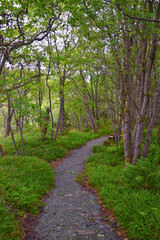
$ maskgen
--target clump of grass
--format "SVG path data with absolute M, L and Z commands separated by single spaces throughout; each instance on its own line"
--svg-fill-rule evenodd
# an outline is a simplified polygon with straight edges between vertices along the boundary
M 11 210 L 10 208 L 6 206 L 6 203 L 2 197 L 1 195 L 0 200 L 0 240 L 9 239 L 15 240 L 19 240 L 20 239 L 19 237 L 21 232 L 19 227 L 19 223 L 15 216 L 15 215 Z
M 128 232 L 128 237 L 139 240 L 152 239 L 156 240 L 160 239 L 160 229 L 159 225 L 160 219 L 159 182 L 159 158 L 157 154 L 153 154 L 151 149 L 150 155 L 153 159 L 139 160 L 136 166 L 131 166 L 125 169 L 123 158 L 124 158 L 123 147 L 118 147 L 114 146 L 108 147 L 103 146 L 99 147 L 95 146 L 93 151 L 97 152 L 89 158 L 86 167 L 86 173 L 91 184 L 98 189 L 105 204 L 108 208 L 112 208 L 117 220 Z
M 40 200 L 41 196 L 50 189 L 51 186 L 53 186 L 53 181 L 54 175 L 52 169 L 49 164 L 42 160 L 35 157 L 13 157 L 7 156 L 9 157 L 0 158 L 0 186 L 3 197 L 18 210 L 35 214 L 37 213 L 39 208 L 42 204 Z
M 140 189 L 147 189 L 151 191 L 155 191 L 160 192 L 160 170 L 159 159 L 156 157 L 152 159 L 146 159 L 144 160 L 143 158 L 138 160 L 136 166 L 130 165 L 125 169 L 123 171 L 123 177 L 125 182 L 133 188 Z

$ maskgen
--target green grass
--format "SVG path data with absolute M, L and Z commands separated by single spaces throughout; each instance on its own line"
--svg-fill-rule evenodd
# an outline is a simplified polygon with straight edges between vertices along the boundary
M 150 239 L 159 240 L 160 238 L 160 197 L 159 193 L 160 187 L 159 163 L 160 155 L 155 154 L 155 152 L 151 150 L 150 155 L 151 159 L 144 160 L 139 160 L 137 166 L 131 166 L 127 168 L 124 168 L 124 162 L 123 147 L 118 148 L 115 146 L 108 147 L 100 146 L 94 146 L 93 149 L 96 153 L 89 158 L 86 167 L 86 173 L 89 179 L 89 181 L 94 187 L 98 189 L 103 201 L 107 207 L 112 209 L 118 221 L 127 231 L 129 239 L 148 240 L 152 240 Z
M 10 203 L 16 208 L 22 211 L 31 213 L 36 214 L 41 204 L 40 198 L 44 193 L 48 191 L 51 186 L 53 186 L 53 179 L 54 175 L 52 169 L 49 164 L 42 160 L 35 157 L 13 157 L 7 156 L 9 157 L 0 158 L 0 185 L 2 196 Z
M 88 132 L 69 132 L 63 136 L 58 136 L 56 140 L 57 141 L 51 141 L 49 134 L 48 136 L 47 134 L 46 139 L 45 141 L 41 140 L 41 134 L 40 132 L 36 130 L 24 133 L 24 141 L 25 145 L 24 152 L 24 156 L 35 156 L 42 159 L 47 161 L 50 162 L 57 159 L 57 158 L 61 158 L 65 156 L 68 151 L 76 148 L 80 146 L 86 142 L 90 140 L 98 137 L 102 135 L 103 134 L 107 134 L 107 132 L 102 130 L 98 133 Z M 11 137 L 5 139 L 3 139 L 2 144 L 5 154 L 9 155 L 13 155 L 12 156 L 16 154 L 12 141 Z M 15 137 L 18 149 L 21 151 L 21 139 L 19 134 L 18 133 Z
M 2 197 L 1 195 L 0 200 L 0 240 L 14 239 L 18 240 L 21 233 L 20 229 L 19 228 L 19 223 L 15 216 L 15 214 L 11 212 L 11 208 L 7 206 L 6 207 L 6 203 Z
M 51 141 L 48 134 L 45 141 L 41 141 L 41 132 L 37 129 L 30 129 L 25 131 L 24 132 L 24 138 L 25 148 L 23 157 L 17 157 L 12 141 L 11 137 L 0 139 L 5 156 L 0 158 L 0 240 L 16 240 L 20 239 L 21 233 L 20 222 L 17 220 L 26 213 L 37 214 L 39 210 L 39 207 L 43 205 L 41 198 L 44 194 L 50 190 L 53 185 L 54 175 L 53 171 L 48 162 L 64 157 L 68 151 L 78 147 L 90 140 L 98 137 L 108 132 L 102 130 L 96 134 L 92 132 L 70 132 L 63 136 L 58 136 L 57 141 Z M 21 150 L 21 139 L 19 134 L 15 134 L 15 139 L 19 150 Z
M 19 239 L 21 233 L 17 217 L 22 215 L 25 213 L 29 213 L 34 214 L 38 213 L 39 207 L 43 205 L 40 199 L 44 193 L 49 191 L 49 190 L 53 185 L 53 181 L 54 175 L 52 169 L 48 163 L 42 160 L 35 157 L 15 157 L 7 156 L 9 157 L 0 158 L 0 182 L 1 196 L 0 219 L 0 239 L 4 240 L 7 239 Z

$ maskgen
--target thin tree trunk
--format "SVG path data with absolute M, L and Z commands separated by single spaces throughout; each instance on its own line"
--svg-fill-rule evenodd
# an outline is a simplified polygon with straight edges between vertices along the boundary
M 0 65 L 0 76 L 1 76 L 3 69 L 5 66 L 6 61 L 7 59 L 6 55 L 4 55 Z
M 148 54 L 148 59 L 146 65 L 145 79 L 144 86 L 144 95 L 141 109 L 140 114 L 138 114 L 137 122 L 136 137 L 135 135 L 134 151 L 133 164 L 136 164 L 136 160 L 140 158 L 141 154 L 142 146 L 143 135 L 144 121 L 147 111 L 147 109 L 150 97 L 150 85 L 152 68 L 154 63 L 156 53 L 157 49 L 158 38 L 157 34 L 153 34 L 152 41 Z M 160 3 L 159 1 L 156 16 L 155 20 L 159 20 L 160 12 Z
M 96 114 L 96 118 L 98 121 L 98 125 L 99 123 L 99 116 L 98 103 L 98 81 L 96 81 L 95 88 L 95 102 Z
M 61 107 L 62 107 L 60 102 L 59 111 L 59 115 L 57 124 L 56 129 L 55 135 L 54 136 L 54 140 L 56 140 L 58 133 L 60 121 L 61 115 Z
M 145 80 L 144 87 L 144 96 L 142 105 L 140 113 L 137 118 L 136 122 L 137 122 L 135 139 L 134 140 L 134 151 L 133 164 L 136 164 L 136 160 L 140 158 L 141 154 L 142 145 L 143 135 L 144 121 L 147 111 L 150 95 L 150 88 L 151 72 L 153 65 L 155 57 L 155 55 L 157 47 L 157 37 L 158 36 L 154 35 L 152 40 L 152 44 L 150 49 L 147 63 L 146 68 Z
M 90 121 L 91 126 L 93 131 L 96 132 L 98 131 L 97 125 L 93 115 L 89 108 L 89 102 L 87 92 L 87 88 L 85 80 L 83 74 L 82 70 L 80 68 L 80 73 L 83 83 L 84 99 L 84 107 Z
M 131 98 L 130 100 L 131 92 L 131 86 L 130 63 L 131 49 L 130 38 L 129 38 L 127 30 L 124 30 L 124 37 L 125 53 L 124 64 L 125 74 L 125 78 L 126 94 L 125 106 L 124 113 L 124 136 L 123 134 L 124 144 L 125 162 L 126 167 L 127 165 L 127 164 L 132 162 L 132 147 L 131 128 Z
M 51 65 L 51 61 L 49 61 L 48 73 L 47 74 L 46 80 L 46 84 L 48 88 L 49 94 L 49 107 L 51 115 L 52 128 L 51 131 L 51 140 L 53 140 L 53 131 L 54 123 L 52 109 L 52 104 L 51 95 L 51 91 L 50 87 L 48 83 L 48 80 L 50 72 Z
M 65 116 L 64 101 L 64 88 L 62 89 L 61 87 L 60 99 L 61 111 L 60 120 L 60 124 L 59 129 L 60 127 L 60 132 L 64 134 Z
M 19 153 L 15 140 L 14 136 L 11 125 L 11 121 L 10 124 L 10 129 L 12 140 L 16 151 L 17 157 L 19 154 Z M 13 109 L 12 111 L 14 111 Z
M 50 110 L 48 107 L 46 110 L 46 116 L 44 118 L 44 122 L 42 126 L 42 137 L 41 135 L 42 140 L 45 140 L 45 137 L 47 133 L 47 130 L 49 122 L 49 114 Z
M 114 118 L 110 102 L 109 100 L 108 87 L 106 79 L 106 72 L 107 71 L 103 72 L 103 77 L 106 90 L 106 96 L 108 107 L 111 120 L 111 122 L 114 133 L 116 144 L 117 142 L 116 130 L 115 125 Z
M 150 123 L 148 127 L 147 132 L 145 144 L 143 152 L 143 154 L 142 154 L 144 158 L 146 158 L 148 154 L 150 146 L 152 133 L 153 129 L 154 126 L 157 118 L 158 112 L 157 110 L 159 106 L 159 102 L 160 90 L 160 80 L 159 80 L 156 94 L 155 95 L 153 111 L 153 115 Z
M 39 87 L 38 96 L 39 111 L 40 122 L 39 123 L 40 129 L 42 126 L 42 116 L 41 111 L 42 107 L 43 95 L 41 88 L 42 87 Z M 37 64 L 39 77 L 38 80 L 40 84 L 41 82 L 41 76 L 40 78 L 41 74 L 41 59 L 39 59 Z
M 19 101 L 20 111 L 19 115 L 20 115 L 18 120 L 17 118 L 18 125 L 20 132 L 22 145 L 21 156 L 23 156 L 24 152 L 24 142 L 22 130 L 23 128 L 23 119 L 22 110 L 22 106 L 21 101 Z M 19 96 L 20 99 L 21 96 L 20 91 L 17 89 L 17 92 Z
M 22 145 L 21 156 L 23 156 L 24 152 L 24 142 L 22 130 L 22 119 L 20 116 L 18 123 L 19 121 L 19 127 L 21 138 Z

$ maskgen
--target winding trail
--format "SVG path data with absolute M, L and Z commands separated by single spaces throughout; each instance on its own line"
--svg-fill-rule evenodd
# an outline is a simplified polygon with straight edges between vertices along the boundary
M 44 212 L 40 215 L 38 219 L 39 223 L 36 230 L 37 232 L 37 239 L 50 240 L 94 240 L 115 240 L 124 239 L 121 237 L 117 237 L 115 232 L 111 229 L 112 228 L 101 220 L 99 211 L 100 207 L 97 202 L 96 197 L 90 193 L 82 187 L 75 181 L 75 177 L 80 174 L 81 174 L 84 168 L 84 163 L 87 158 L 92 154 L 92 145 L 100 145 L 107 137 L 102 137 L 97 139 L 89 141 L 81 147 L 75 150 L 73 150 L 70 156 L 65 158 L 61 165 L 55 169 L 56 177 L 55 184 L 57 188 L 52 190 L 50 197 L 45 200 L 46 204 L 47 204 L 44 208 Z

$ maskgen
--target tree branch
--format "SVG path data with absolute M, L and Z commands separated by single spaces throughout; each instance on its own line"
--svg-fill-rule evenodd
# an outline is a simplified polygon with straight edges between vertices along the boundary
M 3 92 L 9 92 L 15 89 L 18 89 L 26 85 L 31 82 L 33 78 L 36 78 L 44 74 L 39 74 L 41 75 L 38 75 L 31 77 L 29 81 L 23 84 L 18 85 L 14 84 L 12 87 L 12 88 L 4 90 L 0 89 L 0 93 L 1 92 L 5 93 Z

